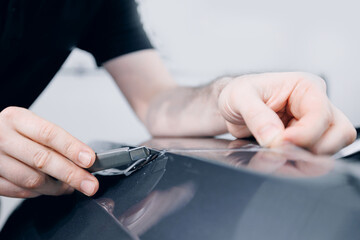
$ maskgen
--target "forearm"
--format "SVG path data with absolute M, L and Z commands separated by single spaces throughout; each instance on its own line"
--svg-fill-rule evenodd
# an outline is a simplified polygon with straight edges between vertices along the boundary
M 178 87 L 162 93 L 151 101 L 145 121 L 145 124 L 150 132 L 154 136 L 215 136 L 226 132 L 226 124 L 218 108 L 218 98 L 221 91 L 229 80 L 228 78 L 221 78 L 205 86 L 197 87 Z
M 155 50 L 143 50 L 120 56 L 107 62 L 103 65 L 113 77 L 137 115 L 153 136 L 213 136 L 227 132 L 231 133 L 234 137 L 241 138 L 253 135 L 262 146 L 277 146 L 283 142 L 290 142 L 318 153 L 333 153 L 354 140 L 356 133 L 351 123 L 344 114 L 333 106 L 326 95 L 325 85 L 322 79 L 314 75 L 306 73 L 272 73 L 245 75 L 240 77 L 222 78 L 206 86 L 193 88 L 189 87 L 179 87 L 169 73 Z

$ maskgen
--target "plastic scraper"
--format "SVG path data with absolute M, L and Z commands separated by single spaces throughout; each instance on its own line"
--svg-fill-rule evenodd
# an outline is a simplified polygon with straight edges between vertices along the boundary
M 145 147 L 134 147 L 136 148 L 128 147 L 123 147 L 100 153 L 96 153 L 96 159 L 92 167 L 87 169 L 90 173 L 101 175 L 129 175 L 157 157 L 158 152 L 149 149 Z

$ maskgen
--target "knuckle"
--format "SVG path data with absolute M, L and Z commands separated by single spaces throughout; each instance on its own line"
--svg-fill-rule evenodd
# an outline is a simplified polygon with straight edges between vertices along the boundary
M 317 86 L 321 89 L 326 91 L 327 85 L 325 80 L 321 77 L 317 75 L 310 73 L 305 72 L 301 72 L 299 75 L 301 80 L 305 82 L 306 82 L 311 85 L 315 85 Z
M 16 115 L 18 114 L 20 108 L 16 107 L 11 107 L 13 106 L 9 107 L 8 107 L 1 111 L 1 117 L 5 119 L 11 119 Z
M 325 91 L 326 91 L 327 87 L 326 81 L 322 78 L 318 76 L 317 75 L 314 79 L 315 83 L 319 86 L 320 86 L 321 89 Z
M 39 139 L 43 141 L 44 143 L 48 143 L 52 141 L 55 135 L 54 134 L 54 127 L 50 124 L 46 123 L 42 125 L 39 132 Z
M 40 150 L 36 152 L 33 158 L 33 160 L 35 167 L 39 169 L 43 169 L 48 163 L 50 161 L 51 155 L 50 151 L 46 150 Z
M 26 179 L 24 186 L 25 187 L 29 189 L 36 189 L 44 185 L 45 183 L 45 177 L 41 175 L 35 175 L 37 176 L 28 177 L 30 178 Z
M 72 156 L 73 152 L 73 147 L 74 143 L 71 141 L 67 141 L 63 146 L 62 153 L 66 155 L 67 156 Z
M 64 177 L 64 182 L 70 185 L 72 184 L 75 179 L 76 172 L 75 169 L 71 168 L 69 168 L 66 173 Z

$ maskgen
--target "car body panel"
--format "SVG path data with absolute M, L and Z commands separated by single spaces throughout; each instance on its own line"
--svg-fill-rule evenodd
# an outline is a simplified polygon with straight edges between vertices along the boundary
M 355 162 L 336 161 L 328 157 L 316 156 L 293 146 L 275 150 L 264 149 L 246 141 L 232 141 L 221 139 L 155 139 L 142 144 L 159 151 L 159 157 L 128 177 L 124 176 L 98 176 L 101 190 L 91 199 L 77 192 L 68 196 L 54 197 L 44 196 L 26 201 L 14 212 L 4 227 L 0 237 L 12 237 L 16 239 L 207 239 L 317 239 L 350 239 L 360 235 L 360 188 L 358 174 L 359 165 Z M 99 150 L 115 148 L 118 144 L 103 144 Z

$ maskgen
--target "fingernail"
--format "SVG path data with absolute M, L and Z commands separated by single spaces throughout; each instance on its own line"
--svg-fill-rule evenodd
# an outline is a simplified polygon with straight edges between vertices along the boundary
M 85 166 L 89 166 L 91 161 L 91 154 L 89 152 L 85 152 L 83 151 L 79 153 L 78 160 Z
M 271 124 L 269 124 L 262 128 L 259 132 L 260 137 L 260 141 L 259 141 L 261 146 L 269 147 L 275 139 L 276 138 L 280 135 L 281 131 L 282 130 L 278 128 Z
M 95 183 L 92 181 L 89 180 L 85 180 L 81 182 L 80 188 L 82 191 L 84 193 L 89 196 L 93 194 L 95 189 Z

